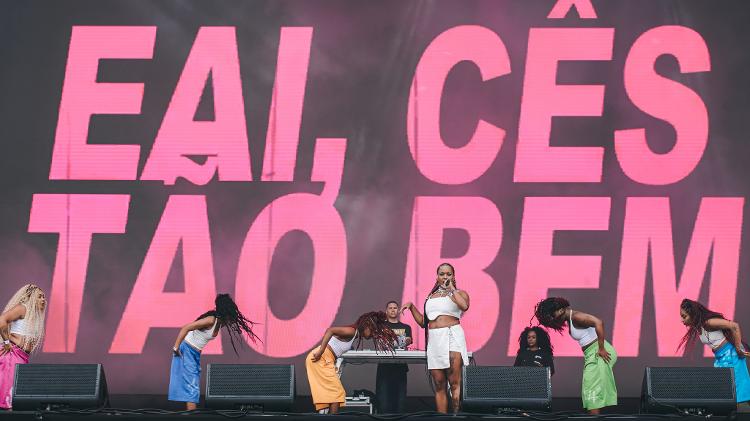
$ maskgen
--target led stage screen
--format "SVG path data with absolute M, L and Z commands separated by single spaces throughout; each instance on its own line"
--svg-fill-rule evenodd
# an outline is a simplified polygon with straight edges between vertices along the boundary
M 600 316 L 620 358 L 614 370 L 622 396 L 637 396 L 645 365 L 710 365 L 705 349 L 676 350 L 684 331 L 677 308 L 682 297 L 697 299 L 750 327 L 748 255 L 743 245 L 750 148 L 745 141 L 750 104 L 747 1 L 657 0 L 387 0 L 44 1 L 3 2 L 0 48 L 0 123 L 3 145 L 0 262 L 3 272 L 2 302 L 26 281 L 42 285 L 49 297 L 45 344 L 35 362 L 103 362 L 113 393 L 166 393 L 171 347 L 178 329 L 211 307 L 216 293 L 230 292 L 255 326 L 262 342 L 245 344 L 236 356 L 226 336 L 206 349 L 204 362 L 301 363 L 329 325 L 352 323 L 362 312 L 383 308 L 388 300 L 423 302 L 441 261 L 453 262 L 459 287 L 471 294 L 471 307 L 462 321 L 478 364 L 512 364 L 520 331 L 529 324 L 535 302 L 551 294 L 567 297 L 576 308 Z M 578 396 L 582 353 L 569 337 L 552 334 L 557 357 L 554 395 Z M 413 369 L 409 394 L 430 394 L 421 372 Z M 344 380 L 348 385 L 372 382 L 362 374 Z M 309 393 L 303 370 L 299 370 L 300 394 Z M 414 324 L 417 347 L 423 344 L 422 333 Z

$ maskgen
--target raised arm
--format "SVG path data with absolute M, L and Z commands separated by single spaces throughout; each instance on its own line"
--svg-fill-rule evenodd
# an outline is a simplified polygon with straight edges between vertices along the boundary
M 318 361 L 322 356 L 332 336 L 334 335 L 338 337 L 349 338 L 353 337 L 356 333 L 356 329 L 352 327 L 348 326 L 342 327 L 332 327 L 328 328 L 323 336 L 319 349 L 314 353 L 312 357 L 312 361 Z
M 205 329 L 212 327 L 215 322 L 215 316 L 208 316 L 203 318 L 186 325 L 181 328 L 178 335 L 173 348 L 173 353 L 176 355 L 180 355 L 179 348 L 180 344 L 182 343 L 189 331 Z
M 470 301 L 468 293 L 462 290 L 454 290 L 454 293 L 450 296 L 452 301 L 454 301 L 461 310 L 465 312 L 469 309 Z
M 733 321 L 720 318 L 713 318 L 705 321 L 705 327 L 709 330 L 731 330 L 734 342 L 733 344 L 738 354 L 743 357 L 747 357 L 750 356 L 750 352 L 744 349 L 742 342 L 741 330 L 739 324 Z
M 410 302 L 406 302 L 408 303 L 403 304 L 401 310 L 402 313 L 408 309 L 419 326 L 426 327 L 425 324 L 424 315 Z
M 596 331 L 598 346 L 599 346 L 598 355 L 603 358 L 606 362 L 610 362 L 610 355 L 604 346 L 605 336 L 604 324 L 602 320 L 590 314 L 578 311 L 573 311 L 572 319 L 577 326 L 588 327 L 594 327 Z

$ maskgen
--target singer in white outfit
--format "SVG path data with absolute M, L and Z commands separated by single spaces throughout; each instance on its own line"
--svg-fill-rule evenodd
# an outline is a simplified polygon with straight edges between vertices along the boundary
M 401 311 L 409 310 L 417 323 L 426 330 L 425 336 L 426 344 L 427 364 L 434 387 L 437 412 L 448 413 L 448 391 L 454 414 L 460 411 L 461 386 L 463 366 L 468 365 L 468 359 L 466 343 L 464 332 L 460 324 L 461 317 L 469 308 L 470 299 L 467 292 L 457 289 L 453 265 L 442 263 L 437 270 L 437 278 L 434 286 L 428 295 L 422 312 L 411 302 L 403 304 Z

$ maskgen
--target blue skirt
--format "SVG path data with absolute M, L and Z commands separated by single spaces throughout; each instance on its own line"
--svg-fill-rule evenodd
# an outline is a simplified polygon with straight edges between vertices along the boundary
M 740 402 L 750 401 L 750 375 L 748 372 L 747 361 L 744 357 L 740 358 L 733 345 L 727 342 L 718 349 L 714 351 L 715 355 L 714 367 L 726 367 L 733 368 L 735 380 L 736 400 Z
M 183 341 L 178 348 L 182 356 L 173 356 L 172 360 L 169 387 L 168 400 L 174 401 L 200 403 L 200 374 L 201 370 L 200 363 L 200 353 Z

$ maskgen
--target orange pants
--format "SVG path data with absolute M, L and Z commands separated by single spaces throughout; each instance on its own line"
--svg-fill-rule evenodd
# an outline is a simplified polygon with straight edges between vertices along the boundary
M 320 348 L 316 346 L 307 356 L 305 360 L 306 369 L 313 402 L 317 411 L 328 407 L 333 403 L 339 402 L 342 407 L 345 403 L 345 390 L 337 374 L 335 366 L 336 358 L 329 348 L 327 347 L 321 358 L 315 362 L 312 361 L 312 354 Z

